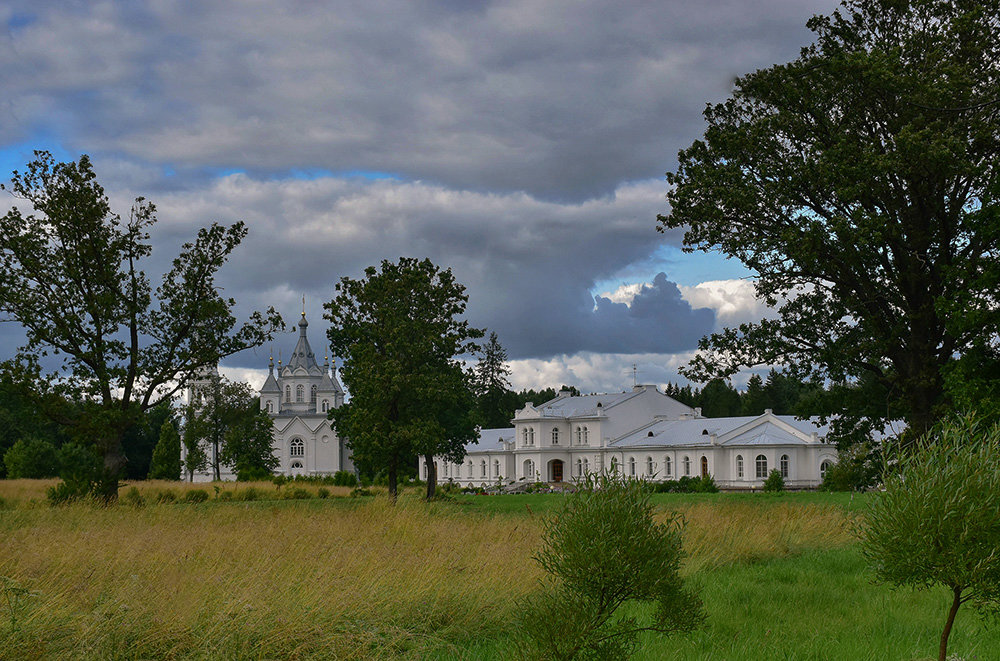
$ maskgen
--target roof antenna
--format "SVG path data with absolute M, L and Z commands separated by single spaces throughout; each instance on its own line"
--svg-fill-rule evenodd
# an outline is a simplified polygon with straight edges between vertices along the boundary
M 637 387 L 637 364 L 633 363 L 632 369 L 633 375 L 633 387 Z

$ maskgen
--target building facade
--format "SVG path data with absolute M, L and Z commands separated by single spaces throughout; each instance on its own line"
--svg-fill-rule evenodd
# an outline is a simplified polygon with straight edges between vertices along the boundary
M 573 396 L 565 390 L 554 399 L 537 406 L 529 403 L 514 415 L 512 428 L 482 430 L 478 443 L 467 445 L 465 459 L 459 464 L 436 458 L 438 481 L 452 481 L 467 487 L 526 481 L 559 482 L 580 480 L 587 474 L 611 470 L 630 478 L 658 481 L 710 475 L 722 489 L 760 489 L 772 468 L 780 471 L 788 488 L 813 488 L 820 484 L 826 469 L 837 461 L 837 448 L 824 442 L 825 429 L 810 420 L 797 420 L 792 416 L 777 416 L 768 411 L 758 417 L 704 418 L 701 413 L 670 398 L 651 385 L 637 385 L 630 392 Z M 426 479 L 426 466 L 420 465 L 420 478 Z

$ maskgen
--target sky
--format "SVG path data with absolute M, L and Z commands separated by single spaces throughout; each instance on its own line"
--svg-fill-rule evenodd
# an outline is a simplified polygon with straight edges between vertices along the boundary
M 813 39 L 804 24 L 812 14 L 832 12 L 837 3 L 828 0 L 590 1 L 523 0 L 207 1 L 153 0 L 130 2 L 7 0 L 0 9 L 0 182 L 42 148 L 64 161 L 88 154 L 116 210 L 124 214 L 137 195 L 153 200 L 159 213 L 148 271 L 155 284 L 181 244 L 210 222 L 246 221 L 250 233 L 218 277 L 225 294 L 236 299 L 239 316 L 274 305 L 290 326 L 273 344 L 274 354 L 291 351 L 304 295 L 312 345 L 322 355 L 326 328 L 321 309 L 340 277 L 360 277 L 367 266 L 404 256 L 431 259 L 467 286 L 469 322 L 497 333 L 510 358 L 514 388 L 574 385 L 586 392 L 617 392 L 632 385 L 634 363 L 641 383 L 675 382 L 703 334 L 769 313 L 753 296 L 752 273 L 720 254 L 682 252 L 683 231 L 656 232 L 656 214 L 667 213 L 665 173 L 677 167 L 677 153 L 702 136 L 704 107 L 727 99 L 738 75 L 792 59 Z M 270 345 L 225 359 L 221 371 L 259 386 L 265 374 Z M 0 358 L 11 356 L 22 339 L 16 324 L 1 323 Z M 0 199 L 0 213 L 14 203 Z

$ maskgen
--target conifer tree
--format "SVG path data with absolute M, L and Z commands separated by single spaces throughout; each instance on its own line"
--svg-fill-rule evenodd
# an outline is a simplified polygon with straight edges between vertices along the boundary
M 176 480 L 180 479 L 181 471 L 181 444 L 179 434 L 172 420 L 165 420 L 162 425 L 159 432 L 159 439 L 153 453 L 148 479 Z

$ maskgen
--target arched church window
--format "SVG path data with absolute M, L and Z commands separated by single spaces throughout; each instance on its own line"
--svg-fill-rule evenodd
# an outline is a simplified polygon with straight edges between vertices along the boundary
M 500 475 L 500 464 L 498 460 L 494 460 L 494 473 L 493 477 L 499 477 Z
M 311 392 L 310 403 L 314 405 L 315 405 L 317 397 L 317 386 L 312 384 L 311 388 Z
M 672 473 L 672 462 L 670 456 L 665 456 L 665 463 L 664 461 L 665 469 L 665 476 L 670 477 Z
M 575 431 L 576 431 L 576 444 L 581 446 L 582 442 L 582 428 L 578 426 Z
M 583 444 L 586 444 L 585 445 L 589 443 L 589 431 L 588 427 L 584 426 L 583 429 Z
M 589 461 L 587 458 L 583 458 L 583 474 L 585 475 L 589 473 Z
M 481 462 L 481 477 L 487 477 L 487 463 L 484 459 Z
M 616 457 L 612 457 L 611 462 L 611 472 L 613 473 L 617 473 L 618 469 L 618 462 Z
M 709 467 L 708 460 L 706 456 L 701 456 L 701 475 L 703 478 L 709 476 Z
M 686 455 L 683 459 L 683 468 L 685 476 L 690 476 L 690 458 Z
M 647 456 L 646 461 L 646 474 L 651 477 L 653 476 L 654 470 L 653 460 L 651 456 Z
M 757 455 L 755 460 L 756 468 L 756 479 L 765 479 L 767 476 L 767 458 L 763 455 Z
M 329 403 L 328 400 L 323 399 L 321 405 L 321 412 L 328 412 L 329 407 Z
M 636 476 L 636 462 L 634 457 L 630 457 L 629 462 L 629 472 L 630 476 Z
M 293 439 L 290 444 L 290 456 L 295 457 L 300 457 L 304 456 L 304 444 L 303 440 L 299 439 Z
M 820 469 L 820 473 L 821 479 L 824 478 L 827 472 L 832 466 L 832 462 L 828 460 L 824 460 L 821 464 Z
M 582 470 L 582 463 L 581 459 L 577 459 L 576 462 L 576 474 L 579 478 L 583 475 Z
M 266 403 L 266 409 L 268 413 L 272 413 L 273 411 L 273 405 L 272 401 L 268 400 Z
M 290 386 L 286 385 L 285 388 L 285 401 L 287 402 L 291 402 L 291 390 Z
M 789 455 L 782 455 L 780 458 L 779 464 L 781 476 L 786 479 L 789 477 Z
M 300 384 L 296 386 L 296 403 L 304 403 L 304 386 Z
M 744 477 L 744 466 L 743 459 L 742 455 L 736 455 L 736 467 L 737 477 L 741 479 Z
M 534 430 L 533 428 L 529 428 L 529 445 L 534 445 L 535 438 Z

